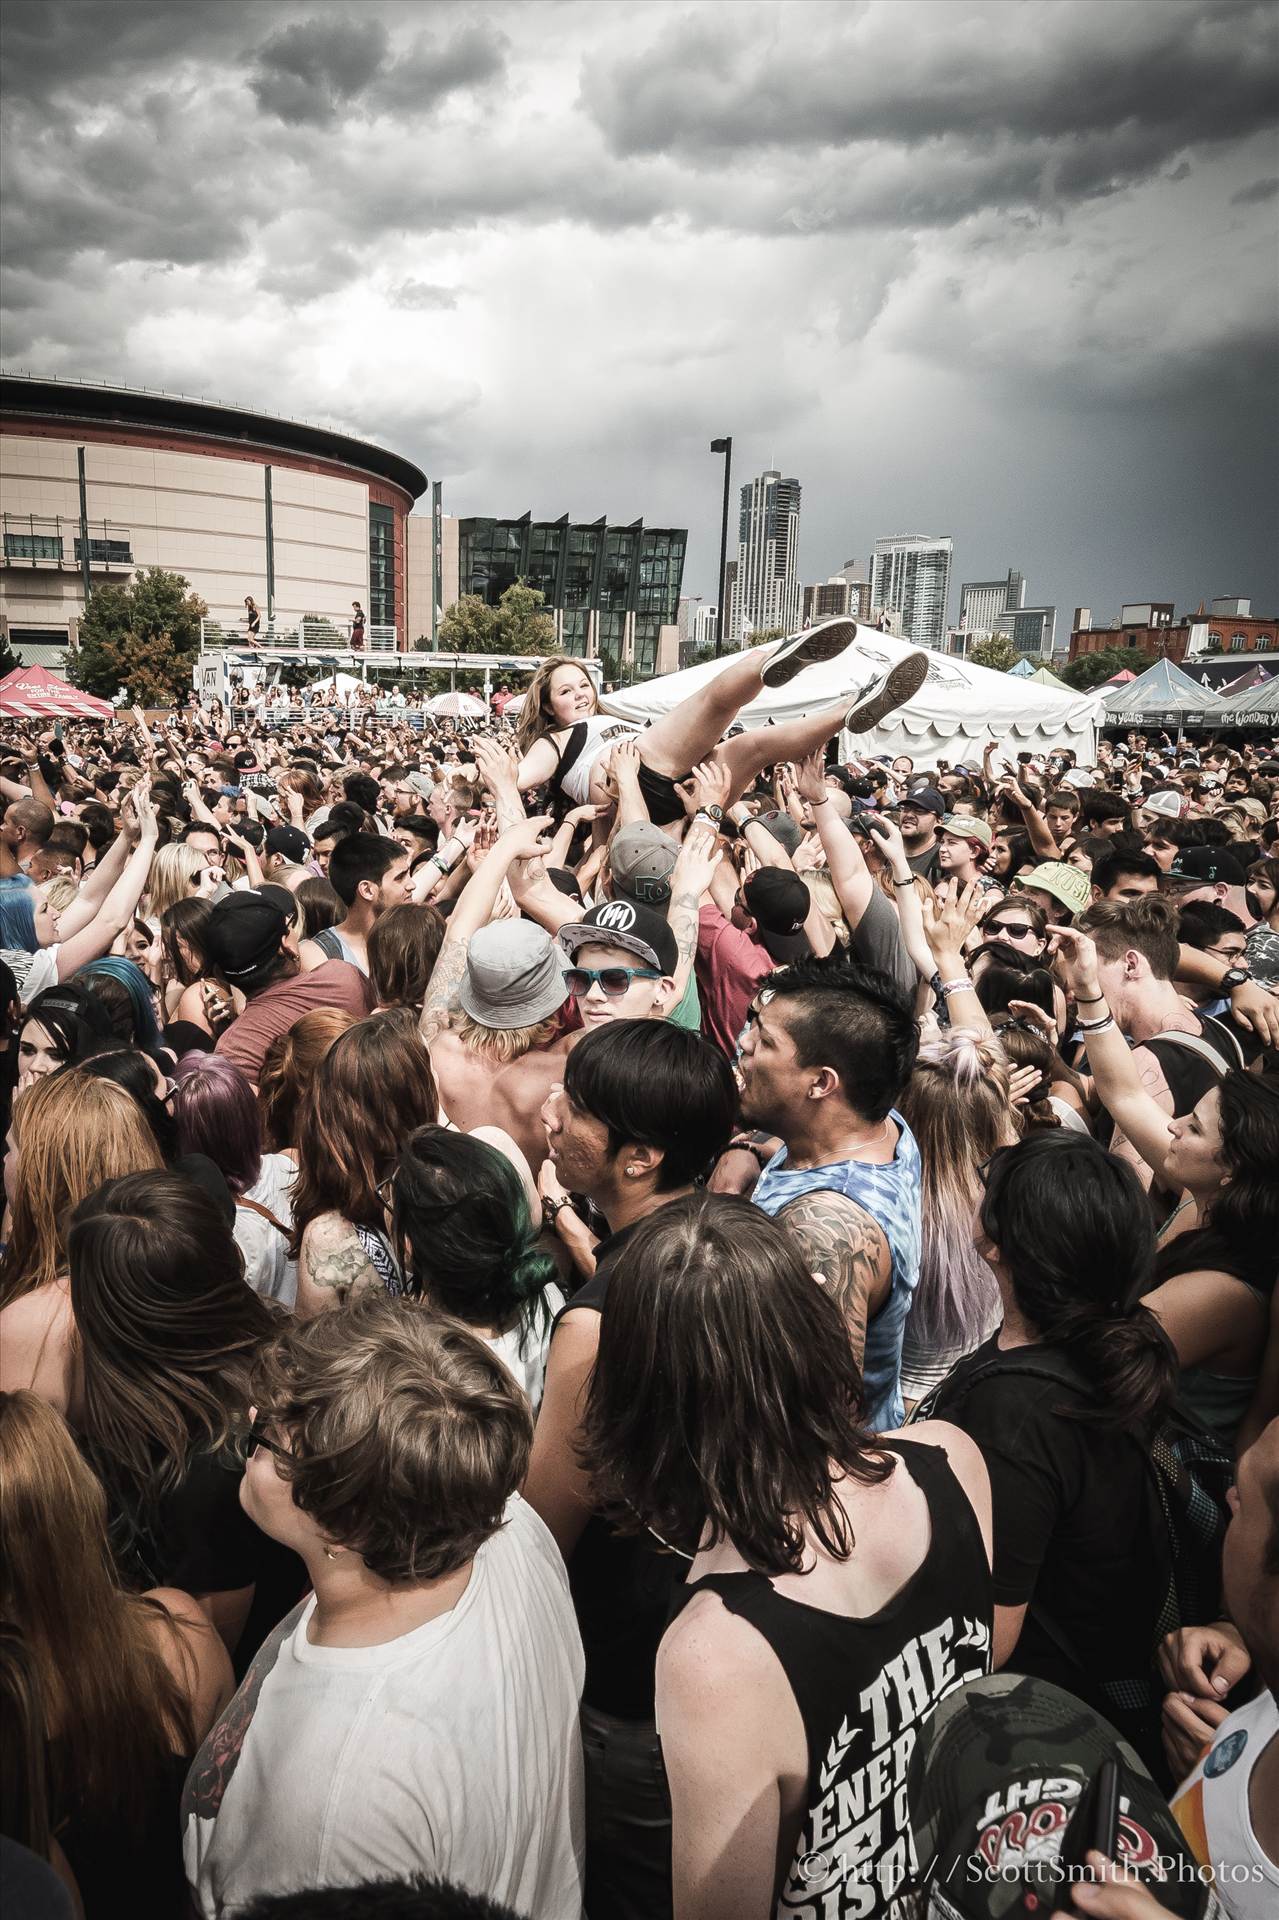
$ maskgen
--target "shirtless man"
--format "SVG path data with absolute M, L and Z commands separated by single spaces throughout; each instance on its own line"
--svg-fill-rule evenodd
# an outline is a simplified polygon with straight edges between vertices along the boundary
M 509 827 L 480 860 L 451 917 L 423 1007 L 421 1033 L 429 1047 L 444 1115 L 463 1131 L 496 1126 L 512 1136 L 535 1173 L 547 1154 L 546 1136 L 538 1115 L 552 1088 L 560 1082 L 573 1036 L 562 1031 L 559 1013 L 570 995 L 559 950 L 548 932 L 525 921 L 490 918 L 512 863 L 546 851 L 544 818 L 523 820 Z

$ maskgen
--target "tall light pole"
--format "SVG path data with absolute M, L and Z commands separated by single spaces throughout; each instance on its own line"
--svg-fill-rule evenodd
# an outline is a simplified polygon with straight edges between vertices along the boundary
M 710 450 L 724 455 L 724 476 L 718 600 L 715 650 L 716 658 L 722 654 L 725 615 L 727 546 L 729 516 L 732 437 L 728 436 L 713 440 L 710 444 Z

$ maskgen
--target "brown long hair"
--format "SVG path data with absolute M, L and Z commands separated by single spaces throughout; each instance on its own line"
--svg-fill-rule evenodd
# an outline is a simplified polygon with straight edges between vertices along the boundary
M 68 1235 L 71 1303 L 78 1335 L 78 1421 L 89 1453 L 110 1488 L 119 1489 L 128 1511 L 136 1514 L 150 1499 L 183 1479 L 193 1445 L 217 1450 L 242 1423 L 250 1400 L 249 1377 L 258 1349 L 278 1324 L 275 1313 L 243 1280 L 243 1263 L 225 1215 L 203 1190 L 181 1175 L 159 1170 L 110 1181 L 75 1210 Z
M 319 1066 L 336 1040 L 357 1022 L 355 1016 L 343 1010 L 323 1007 L 304 1015 L 272 1042 L 266 1053 L 258 1085 L 265 1150 L 280 1151 L 296 1147 L 301 1101 Z
M 22 1631 L 49 1733 L 52 1802 L 55 1818 L 83 1805 L 96 1817 L 116 1817 L 136 1832 L 146 1818 L 157 1776 L 171 1768 L 173 1753 L 189 1751 L 195 1742 L 188 1698 L 163 1658 L 151 1624 L 158 1617 L 170 1627 L 179 1650 L 183 1644 L 160 1604 L 122 1592 L 116 1582 L 107 1538 L 105 1494 L 58 1414 L 31 1391 L 0 1394 L 0 1461 L 5 1491 L 1 1524 L 0 1612 Z
M 922 1235 L 919 1281 L 911 1304 L 910 1327 L 924 1349 L 975 1348 L 1000 1316 L 1000 1298 L 993 1272 L 972 1243 L 971 1224 L 982 1191 L 977 1168 L 1020 1131 L 1009 1097 L 1009 1067 L 1001 1045 L 972 1029 L 955 1029 L 922 1047 L 899 1105 L 920 1150 Z
M 137 1102 L 121 1087 L 79 1067 L 45 1077 L 18 1096 L 13 1109 L 13 1136 L 18 1157 L 12 1209 L 12 1232 L 0 1265 L 0 1307 L 54 1280 L 66 1267 L 65 1227 L 72 1212 L 86 1196 L 110 1179 L 163 1165 L 156 1141 Z
M 409 1009 L 395 1009 L 358 1021 L 332 1045 L 317 1068 L 300 1106 L 298 1134 L 299 1173 L 294 1192 L 294 1237 L 291 1254 L 296 1259 L 306 1227 L 323 1212 L 334 1211 L 353 1225 L 383 1229 L 386 1215 L 376 1187 L 395 1167 L 403 1140 L 417 1128 L 438 1119 L 438 1093 L 427 1049 L 418 1032 L 416 1016 Z
M 591 1378 L 579 1452 L 599 1500 L 624 1532 L 645 1528 L 686 1554 L 728 1538 L 752 1567 L 770 1573 L 804 1570 L 811 1533 L 834 1558 L 846 1560 L 855 1545 L 852 1529 L 836 1485 L 841 1478 L 877 1485 L 893 1474 L 893 1463 L 863 1426 L 863 1386 L 846 1323 L 827 1291 L 815 1283 L 790 1231 L 741 1199 L 698 1193 L 662 1206 L 634 1229 L 612 1270 L 609 1305 Z
M 536 740 L 563 729 L 563 723 L 555 717 L 550 704 L 550 682 L 555 671 L 562 666 L 581 666 L 581 662 L 568 656 L 546 658 L 535 672 L 525 694 L 516 729 L 516 744 L 521 754 L 525 754 Z M 599 712 L 597 697 L 594 712 Z M 591 677 L 581 668 L 588 681 Z

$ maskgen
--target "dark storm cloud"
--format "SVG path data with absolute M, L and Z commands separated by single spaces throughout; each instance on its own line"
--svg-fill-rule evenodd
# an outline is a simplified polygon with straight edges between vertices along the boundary
M 249 83 L 261 109 L 290 124 L 325 125 L 366 89 L 383 64 L 390 41 L 385 26 L 375 18 L 348 20 L 330 16 L 291 23 L 267 40 L 256 52 L 256 69 Z
M 378 105 L 382 110 L 418 113 L 460 89 L 481 86 L 499 78 L 505 72 L 507 43 L 505 36 L 490 25 L 465 28 L 442 44 L 432 35 L 420 35 L 401 59 L 392 64 L 378 90 Z
M 443 43 L 431 34 L 421 34 L 400 58 L 390 58 L 390 36 L 382 21 L 372 16 L 351 21 L 328 15 L 289 24 L 258 49 L 250 86 L 260 106 L 288 124 L 324 126 L 357 103 L 364 112 L 421 113 L 460 89 L 482 85 L 499 77 L 504 69 L 505 36 L 480 27 L 465 28 Z
M 1204 10 L 1193 0 L 1139 8 L 1089 0 L 1043 8 L 946 6 L 910 17 L 904 8 L 857 10 L 801 4 L 790 10 L 796 31 L 790 36 L 748 31 L 749 10 L 733 6 L 664 29 L 646 45 L 590 57 L 584 62 L 582 100 L 611 144 L 620 153 L 674 152 L 704 161 L 772 146 L 807 149 L 880 139 L 913 147 L 955 133 L 982 144 L 1002 130 L 1026 140 L 1092 137 L 1130 120 L 1149 164 L 1188 143 L 1240 138 L 1273 119 L 1274 10 L 1262 0 Z

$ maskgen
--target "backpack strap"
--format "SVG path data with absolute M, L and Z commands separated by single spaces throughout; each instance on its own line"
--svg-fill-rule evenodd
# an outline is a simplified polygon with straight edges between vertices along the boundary
M 1151 1047 L 1157 1043 L 1163 1043 L 1193 1054 L 1210 1067 L 1219 1078 L 1224 1077 L 1232 1064 L 1224 1058 L 1222 1053 L 1205 1035 L 1179 1030 L 1166 1030 L 1142 1042 L 1142 1046 Z M 1243 1066 L 1242 1053 L 1233 1035 L 1222 1029 L 1224 1038 L 1228 1040 L 1236 1055 L 1234 1065 Z
M 331 959 L 344 959 L 344 952 L 341 941 L 335 929 L 331 927 L 324 927 L 313 938 L 313 943 Z
M 557 811 L 563 798 L 562 791 L 564 779 L 585 750 L 589 735 L 589 724 L 585 721 L 578 721 L 572 728 L 560 754 L 555 771 L 547 785 L 547 800 L 552 812 Z
M 235 1204 L 251 1211 L 263 1218 L 281 1234 L 286 1240 L 291 1239 L 291 1230 L 272 1212 L 264 1205 L 244 1195 L 237 1195 Z

